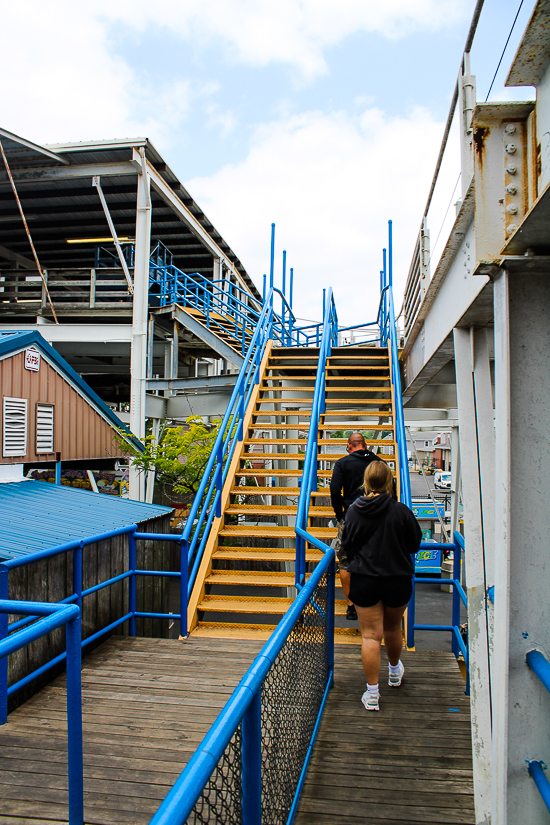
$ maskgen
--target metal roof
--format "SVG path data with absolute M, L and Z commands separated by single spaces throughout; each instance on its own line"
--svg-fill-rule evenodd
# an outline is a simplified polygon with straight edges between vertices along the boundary
M 171 513 L 171 508 L 123 499 L 116 496 L 86 491 L 40 481 L 31 480 L 0 484 L 0 559 L 13 559 L 74 541 L 84 539 Z
M 260 293 L 237 257 L 148 139 L 144 137 L 37 146 L 0 128 L 0 138 L 5 148 L 41 265 L 46 269 L 94 267 L 96 243 L 67 244 L 68 239 L 93 238 L 110 234 L 97 192 L 92 185 L 92 175 L 102 175 L 98 168 L 111 166 L 109 174 L 101 178 L 102 188 L 119 236 L 133 237 L 135 232 L 137 183 L 138 169 L 131 166 L 134 150 L 144 150 L 146 159 L 232 264 L 257 300 L 261 300 Z M 175 265 L 185 272 L 198 272 L 209 279 L 213 278 L 213 254 L 197 235 L 193 233 L 156 191 L 151 190 L 152 220 L 151 235 L 152 243 L 159 239 L 173 254 Z M 30 260 L 29 244 L 5 170 L 0 162 L 0 245 L 15 254 Z M 14 264 L 0 257 L 0 268 L 10 268 Z
M 59 372 L 63 374 L 68 381 L 96 410 L 104 418 L 129 442 L 141 452 L 145 451 L 143 445 L 113 411 L 95 392 L 67 362 L 37 331 L 23 331 L 17 330 L 13 332 L 4 330 L 0 332 L 0 359 L 11 356 L 31 346 L 40 350 Z

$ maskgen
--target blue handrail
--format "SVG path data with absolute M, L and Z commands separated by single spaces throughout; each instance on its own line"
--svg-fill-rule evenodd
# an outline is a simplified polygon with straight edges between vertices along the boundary
M 68 751 L 68 783 L 69 825 L 82 825 L 84 820 L 83 805 L 83 755 L 81 681 L 81 612 L 79 606 L 1 599 L 0 604 L 0 613 L 2 624 L 7 624 L 8 614 L 30 615 L 34 618 L 41 616 L 31 627 L 22 628 L 7 638 L 0 639 L 0 659 L 3 665 L 7 664 L 7 656 L 11 654 L 62 626 L 66 624 L 67 696 Z
M 264 680 L 325 572 L 329 571 L 334 559 L 334 551 L 327 547 L 325 554 L 267 642 L 244 676 L 182 773 L 151 820 L 149 825 L 184 825 L 202 791 L 241 721 L 245 716 L 259 695 Z M 329 615 L 333 615 L 335 603 L 329 601 Z M 246 751 L 246 741 L 243 741 L 243 751 Z M 330 671 L 328 683 L 333 679 Z M 322 705 L 319 715 L 324 711 Z M 247 760 L 244 752 L 243 761 Z

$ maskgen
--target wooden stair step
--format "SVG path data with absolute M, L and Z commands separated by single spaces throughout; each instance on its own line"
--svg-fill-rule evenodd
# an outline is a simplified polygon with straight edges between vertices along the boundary
M 199 622 L 190 635 L 194 638 L 231 638 L 252 641 L 267 641 L 276 628 L 276 624 L 267 624 L 263 625 L 230 623 L 204 622 Z
M 287 587 L 294 586 L 295 582 L 295 574 L 291 572 L 273 572 L 247 571 L 237 570 L 233 571 L 217 570 L 212 570 L 206 580 L 207 584 L 256 586 L 279 587 Z
M 273 561 L 282 561 L 295 562 L 295 551 L 291 549 L 276 548 L 234 547 L 221 546 L 213 553 L 213 558 L 223 560 Z M 318 562 L 322 556 L 322 552 L 316 548 L 312 547 L 306 551 L 306 561 L 311 562 Z
M 297 505 L 258 505 L 234 504 L 227 507 L 224 513 L 230 515 L 245 515 L 249 513 L 261 515 L 295 515 L 297 512 Z M 309 510 L 310 514 L 321 516 L 328 515 L 328 517 L 334 518 L 334 510 L 330 507 L 310 506 Z
M 299 495 L 301 491 L 301 487 L 260 487 L 236 486 L 231 488 L 230 492 L 233 494 L 254 495 L 255 494 L 262 495 L 264 494 L 276 496 L 292 496 Z M 314 491 L 310 494 L 313 496 L 325 496 L 330 495 L 330 491 L 327 487 L 325 491 Z
M 249 597 L 227 596 L 214 596 L 208 595 L 203 598 L 197 609 L 207 612 L 227 612 L 275 615 L 284 615 L 292 603 L 294 599 L 283 597 Z M 345 615 L 347 607 L 346 600 L 335 600 L 335 615 Z
M 348 439 L 344 438 L 334 438 L 330 439 L 318 439 L 318 445 L 333 445 L 340 444 L 345 445 L 348 443 Z M 391 446 L 396 444 L 396 442 L 392 440 L 380 439 L 379 446 Z M 393 427 L 383 427 L 380 429 L 389 430 L 393 430 Z M 375 429 L 370 427 L 367 429 Z M 366 439 L 367 443 L 370 440 Z
M 275 525 L 270 525 L 266 526 L 260 525 L 224 525 L 219 532 L 219 536 L 229 536 L 233 537 L 244 536 L 249 536 L 269 538 L 295 538 L 295 532 L 294 528 Z M 319 527 L 311 527 L 308 531 L 316 538 L 322 538 L 331 539 L 335 537 L 337 533 L 337 528 Z

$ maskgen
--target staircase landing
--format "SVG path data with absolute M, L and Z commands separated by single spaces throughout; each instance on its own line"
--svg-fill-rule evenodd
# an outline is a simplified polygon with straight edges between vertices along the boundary
M 183 769 L 262 646 L 261 642 L 214 639 L 190 639 L 184 642 L 174 640 L 114 637 L 83 659 L 84 807 L 86 825 L 146 825 Z M 57 825 L 68 822 L 66 695 L 64 674 L 11 714 L 6 725 L 0 728 L 0 825 Z

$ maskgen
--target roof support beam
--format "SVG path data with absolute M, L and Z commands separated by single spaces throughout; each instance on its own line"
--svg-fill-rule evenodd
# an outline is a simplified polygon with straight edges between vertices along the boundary
M 152 185 L 165 202 L 172 208 L 193 234 L 199 238 L 214 257 L 222 260 L 226 269 L 230 270 L 244 290 L 249 293 L 249 288 L 234 265 L 202 225 L 197 218 L 184 204 L 153 166 L 147 160 L 147 167 Z M 139 163 L 139 153 L 134 150 L 134 162 Z
M 137 170 L 134 164 L 130 161 L 96 164 L 89 164 L 69 166 L 54 168 L 20 168 L 13 171 L 13 179 L 19 183 L 32 182 L 53 181 L 82 178 L 90 178 L 96 176 L 116 176 L 137 175 Z M 0 177 L 0 183 L 8 183 L 7 172 L 1 172 Z
M 236 373 L 231 375 L 209 376 L 201 376 L 185 378 L 171 379 L 150 379 L 146 382 L 148 391 L 163 390 L 193 391 L 194 393 L 198 390 L 204 392 L 232 392 L 238 376 Z
M 11 250 L 4 246 L 0 245 L 0 257 L 1 257 L 14 262 L 27 269 L 37 270 L 36 262 Z

